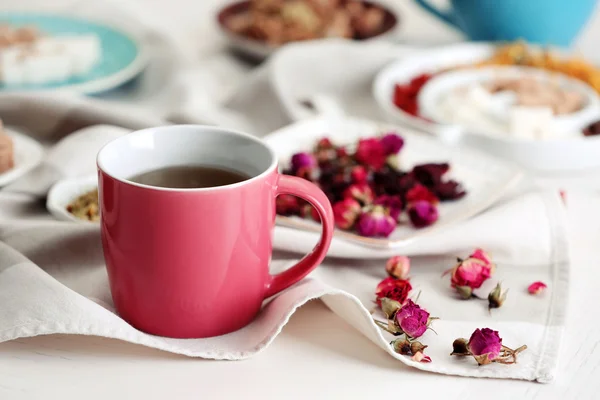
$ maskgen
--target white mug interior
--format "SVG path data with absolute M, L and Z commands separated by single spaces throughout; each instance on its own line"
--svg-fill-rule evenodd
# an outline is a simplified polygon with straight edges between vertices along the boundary
M 267 173 L 276 168 L 277 159 L 273 151 L 259 139 L 248 134 L 211 126 L 191 125 L 173 125 L 136 131 L 116 139 L 104 146 L 99 152 L 97 158 L 98 168 L 115 179 L 139 186 L 147 186 L 130 181 L 132 177 L 150 171 L 169 167 L 186 166 L 205 166 L 219 168 L 237 172 L 250 177 L 249 180 Z M 199 190 L 217 188 L 181 189 L 170 190 Z M 227 187 L 242 184 L 248 180 L 236 184 L 221 187 Z M 154 189 L 170 189 L 151 186 Z

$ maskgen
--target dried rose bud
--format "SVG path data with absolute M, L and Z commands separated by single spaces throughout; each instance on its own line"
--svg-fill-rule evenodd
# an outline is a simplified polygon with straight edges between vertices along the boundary
M 300 167 L 295 171 L 294 175 L 296 176 L 312 182 L 316 182 L 318 180 L 319 176 L 319 172 L 317 168 L 313 167 Z
M 375 199 L 373 203 L 376 205 L 380 205 L 387 209 L 388 212 L 393 219 L 397 221 L 401 213 L 403 206 L 401 199 L 397 196 L 381 195 Z
M 347 198 L 335 203 L 332 207 L 333 209 L 335 225 L 341 229 L 349 229 L 353 226 L 361 211 L 361 206 L 359 202 L 352 198 Z
M 322 149 L 330 149 L 334 148 L 334 146 L 330 140 L 329 138 L 325 137 L 320 139 L 319 139 L 316 144 L 315 150 Z
M 502 348 L 502 340 L 500 337 L 498 332 L 488 328 L 484 328 L 482 329 L 476 329 L 469 340 L 468 344 L 468 348 L 470 352 L 480 365 L 485 365 L 490 363 L 499 356 Z
M 537 295 L 543 293 L 547 287 L 548 286 L 544 283 L 540 281 L 537 281 L 533 283 L 528 287 L 528 292 L 533 295 Z
M 368 205 L 372 203 L 374 198 L 374 193 L 370 186 L 366 183 L 356 183 L 351 185 L 344 191 L 343 196 L 345 198 L 352 198 L 359 201 L 362 205 Z
M 431 188 L 438 184 L 442 182 L 442 178 L 444 174 L 448 171 L 450 167 L 448 163 L 443 163 L 437 164 L 433 163 L 424 164 L 418 165 L 413 168 L 412 172 L 416 180 L 425 186 Z
M 363 166 L 362 165 L 358 165 L 351 168 L 351 179 L 353 183 L 363 183 L 367 182 L 368 178 L 368 173 L 367 169 Z
M 465 196 L 467 192 L 459 183 L 453 180 L 449 180 L 446 182 L 441 182 L 434 185 L 431 189 L 436 194 L 439 199 L 444 201 L 449 200 L 456 200 L 461 198 Z
M 408 211 L 408 215 L 411 222 L 414 227 L 419 228 L 425 227 L 430 225 L 436 222 L 439 216 L 437 209 L 434 205 L 426 201 L 417 201 L 410 205 Z
M 389 259 L 386 263 L 386 271 L 390 276 L 395 278 L 404 280 L 408 279 L 410 268 L 410 259 L 405 256 L 394 256 Z
M 493 263 L 491 258 L 484 250 L 480 248 L 476 248 L 473 253 L 468 257 L 471 258 L 477 259 L 481 261 L 490 268 L 491 272 L 489 273 L 492 274 L 493 273 L 495 269 L 495 265 Z
M 456 266 L 451 271 L 451 286 L 455 288 L 462 287 L 467 287 L 473 289 L 478 289 L 483 283 L 485 281 L 491 277 L 494 271 L 494 267 L 493 264 L 487 264 L 476 258 L 469 258 L 465 260 L 460 260 Z
M 420 362 L 428 363 L 431 362 L 431 358 L 430 357 L 425 355 L 421 352 L 416 352 L 411 358 L 413 361 Z
M 411 350 L 412 353 L 415 354 L 419 352 L 423 353 L 424 351 L 428 346 L 421 343 L 417 341 L 413 341 L 410 346 Z
M 417 183 L 406 193 L 406 203 L 412 203 L 418 201 L 426 201 L 432 204 L 439 204 L 439 199 L 431 191 L 424 186 Z
M 300 152 L 302 153 L 297 153 L 292 156 L 291 161 L 291 168 L 294 173 L 302 168 L 312 168 L 316 167 L 317 163 L 315 158 L 312 154 L 304 152 Z
M 470 352 L 468 348 L 468 343 L 467 339 L 463 338 L 459 338 L 453 341 L 453 350 L 451 354 L 452 355 L 470 355 Z
M 457 292 L 463 299 L 467 300 L 473 297 L 473 290 L 471 287 L 467 286 L 456 286 L 456 288 L 455 288 Z
M 507 295 L 507 291 L 502 292 L 501 284 L 499 282 L 494 289 L 489 293 L 488 297 L 489 309 L 501 307 L 506 299 Z
M 402 307 L 400 303 L 398 301 L 390 299 L 386 297 L 380 299 L 381 307 L 382 310 L 388 319 L 389 319 L 393 318 L 397 311 Z
M 314 154 L 319 165 L 322 166 L 326 164 L 334 161 L 337 157 L 337 153 L 335 149 L 333 148 L 322 148 L 317 150 L 316 150 Z
M 403 338 L 399 339 L 397 339 L 391 342 L 392 347 L 396 353 L 404 355 L 410 355 L 412 354 L 411 347 L 411 343 L 407 340 Z
M 360 139 L 355 154 L 355 159 L 360 163 L 369 166 L 374 169 L 377 170 L 383 167 L 386 161 L 386 155 L 384 145 L 376 138 L 368 138 L 366 139 Z
M 380 308 L 382 305 L 382 299 L 385 298 L 396 301 L 402 305 L 407 299 L 409 294 L 412 289 L 411 283 L 407 280 L 399 280 L 389 277 L 387 277 L 379 283 L 376 289 L 375 293 L 377 298 L 376 302 Z
M 338 147 L 336 150 L 336 154 L 338 158 L 347 158 L 349 155 L 345 147 Z
M 385 135 L 380 139 L 386 155 L 397 154 L 402 148 L 404 144 L 404 139 L 398 135 L 394 133 L 389 133 Z
M 390 216 L 382 206 L 373 206 L 371 209 L 362 213 L 359 218 L 356 225 L 357 232 L 362 236 L 369 237 L 387 237 L 396 229 L 396 220 Z
M 300 211 L 299 200 L 297 197 L 287 194 L 283 194 L 276 198 L 276 212 L 277 214 L 286 216 L 299 214 Z
M 412 301 L 413 300 L 408 299 L 406 304 L 396 313 L 395 318 L 397 326 L 409 337 L 413 338 L 417 338 L 423 335 L 427 329 L 430 314 Z

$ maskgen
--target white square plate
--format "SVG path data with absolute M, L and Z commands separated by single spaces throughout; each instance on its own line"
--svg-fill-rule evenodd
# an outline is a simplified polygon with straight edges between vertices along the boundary
M 320 118 L 298 122 L 283 128 L 263 138 L 266 143 L 272 147 L 278 156 L 281 169 L 287 166 L 291 157 L 294 153 L 311 150 L 316 140 L 323 137 L 329 137 L 335 144 L 342 145 L 355 143 L 360 137 L 371 137 L 387 131 L 395 131 L 404 138 L 405 144 L 399 155 L 399 165 L 402 170 L 406 170 L 417 164 L 449 162 L 450 166 L 449 177 L 462 183 L 467 192 L 466 196 L 459 200 L 440 203 L 438 208 L 440 216 L 437 222 L 430 227 L 416 229 L 407 223 L 399 224 L 395 231 L 387 238 L 369 238 L 337 229 L 334 234 L 334 240 L 344 240 L 360 246 L 377 249 L 394 249 L 434 232 L 438 232 L 477 214 L 494 203 L 507 189 L 518 181 L 522 175 L 519 170 L 490 156 L 467 148 L 454 148 L 412 130 L 367 120 L 351 118 Z M 314 237 L 307 246 L 297 243 L 293 246 L 283 246 L 288 250 L 304 251 L 311 248 L 318 239 L 320 225 L 311 220 L 294 217 L 277 216 L 277 225 L 311 232 Z M 345 254 L 337 254 L 333 245 L 330 256 L 345 256 Z M 278 230 L 277 235 L 287 232 L 287 230 Z

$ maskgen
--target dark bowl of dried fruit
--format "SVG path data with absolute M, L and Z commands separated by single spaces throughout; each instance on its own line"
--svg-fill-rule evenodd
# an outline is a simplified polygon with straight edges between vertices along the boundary
M 222 8 L 217 15 L 217 22 L 235 52 L 255 61 L 262 61 L 284 44 L 293 42 L 329 38 L 343 38 L 362 41 L 388 38 L 394 34 L 399 22 L 397 14 L 375 2 L 352 0 L 247 0 L 230 4 Z

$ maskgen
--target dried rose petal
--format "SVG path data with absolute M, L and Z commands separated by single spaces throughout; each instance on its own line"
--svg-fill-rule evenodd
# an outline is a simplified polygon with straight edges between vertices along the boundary
M 417 201 L 412 203 L 408 210 L 408 215 L 411 222 L 414 227 L 419 228 L 425 227 L 430 225 L 437 221 L 438 217 L 439 217 L 437 209 L 434 205 L 426 201 Z
M 397 154 L 402 148 L 404 144 L 404 139 L 398 135 L 394 133 L 388 133 L 381 138 L 381 142 L 384 148 L 385 154 L 388 155 Z
M 418 201 L 426 201 L 432 204 L 439 204 L 439 199 L 429 189 L 421 184 L 416 183 L 406 194 L 406 203 L 412 203 Z
M 300 211 L 300 206 L 298 198 L 294 196 L 286 194 L 282 194 L 284 195 L 279 195 L 276 199 L 276 213 L 280 215 L 288 216 L 293 215 L 298 215 Z
M 363 212 L 360 216 L 356 225 L 357 232 L 362 236 L 369 237 L 388 237 L 394 230 L 396 226 L 396 220 L 390 216 L 382 206 L 373 206 L 370 210 Z
M 383 167 L 386 161 L 386 155 L 384 145 L 376 138 L 369 138 L 365 139 L 360 139 L 355 153 L 355 157 L 357 161 L 374 169 L 377 170 Z
M 396 301 L 401 304 L 405 303 L 412 288 L 411 283 L 407 280 L 401 280 L 395 279 L 391 277 L 387 277 L 379 283 L 376 289 L 375 293 L 377 298 L 376 302 L 380 308 L 381 306 L 381 300 L 385 298 Z
M 533 283 L 528 287 L 528 292 L 533 295 L 537 295 L 543 293 L 547 287 L 548 286 L 544 283 L 540 281 L 537 281 Z
M 410 358 L 414 361 L 419 362 L 421 362 L 428 363 L 432 361 L 430 357 L 425 355 L 421 352 L 420 351 L 416 353 Z
M 383 195 L 378 197 L 374 200 L 373 204 L 383 206 L 394 220 L 397 221 L 403 208 L 403 204 L 398 196 Z
M 410 259 L 405 256 L 394 256 L 389 259 L 386 263 L 386 272 L 392 277 L 398 279 L 406 280 L 409 276 L 410 266 Z
M 476 359 L 480 365 L 488 364 L 499 356 L 502 346 L 502 340 L 500 337 L 498 332 L 488 328 L 481 329 L 476 329 L 469 340 L 468 345 L 468 349 Z
M 374 193 L 370 186 L 366 183 L 356 183 L 351 185 L 344 191 L 343 196 L 345 198 L 352 198 L 359 201 L 364 205 L 368 205 L 372 203 L 374 198 Z
M 347 198 L 343 200 L 338 202 L 333 205 L 333 209 L 335 224 L 338 228 L 343 229 L 350 229 L 354 224 L 361 211 L 361 205 L 355 199 L 351 198 Z

